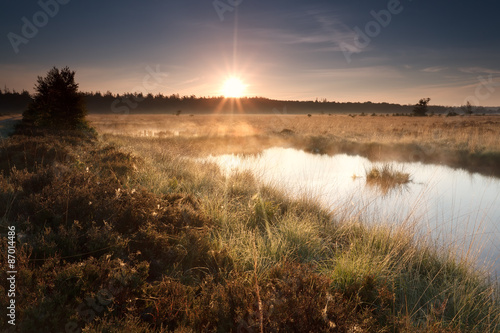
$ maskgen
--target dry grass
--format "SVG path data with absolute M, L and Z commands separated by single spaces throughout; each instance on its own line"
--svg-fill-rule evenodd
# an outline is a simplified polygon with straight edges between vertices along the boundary
M 416 233 L 406 224 L 396 228 L 350 220 L 337 221 L 316 203 L 307 198 L 293 200 L 277 188 L 262 186 L 249 174 L 224 175 L 215 165 L 197 162 L 185 156 L 227 151 L 252 152 L 277 144 L 290 145 L 313 151 L 330 152 L 341 142 L 362 142 L 357 148 L 370 147 L 378 120 L 385 121 L 383 131 L 389 134 L 388 126 L 399 121 L 421 121 L 410 118 L 392 119 L 315 116 L 221 116 L 215 117 L 131 116 L 113 129 L 111 116 L 99 116 L 93 121 L 104 132 L 135 129 L 188 130 L 154 137 L 103 135 L 99 140 L 57 136 L 16 136 L 2 141 L 0 148 L 0 231 L 15 223 L 18 236 L 18 330 L 28 332 L 60 332 L 73 323 L 85 332 L 121 331 L 140 332 L 260 331 L 369 332 L 500 332 L 500 307 L 497 288 L 466 259 L 458 259 L 451 250 L 416 237 Z M 6 241 L 0 241 L 0 260 L 6 262 Z M 282 124 L 283 119 L 296 119 L 301 125 Z M 335 133 L 342 130 L 341 122 L 353 132 Z M 0 306 L 7 307 L 6 299 L 0 297 Z M 488 143 L 490 151 L 498 151 L 492 143 Z M 0 325 L 3 329 L 7 321 L 3 317 Z M 422 131 L 431 125 L 420 125 Z M 387 140 L 396 140 L 393 133 Z M 318 132 L 330 126 L 326 133 Z
M 360 143 L 403 144 L 424 144 L 429 143 L 448 146 L 456 149 L 500 151 L 500 116 L 446 117 L 391 117 L 382 116 L 352 117 L 345 115 L 314 115 L 310 118 L 306 115 L 187 115 L 180 116 L 164 115 L 130 115 L 126 116 L 108 115 L 90 115 L 89 119 L 100 133 L 124 134 L 138 136 L 175 137 L 243 137 L 272 135 L 281 133 L 302 136 L 323 136 L 339 141 L 351 141 Z
M 366 223 L 355 220 L 335 221 L 315 203 L 307 200 L 293 201 L 277 188 L 259 186 L 248 173 L 223 176 L 214 166 L 183 158 L 181 146 L 191 141 L 170 141 L 171 145 L 166 145 L 166 139 L 136 138 L 124 136 L 104 136 L 105 140 L 118 146 L 126 147 L 149 163 L 142 173 L 147 176 L 143 184 L 153 190 L 161 188 L 160 192 L 183 191 L 197 194 L 203 212 L 215 224 L 208 236 L 214 247 L 214 253 L 223 254 L 230 259 L 232 271 L 247 275 L 251 286 L 257 274 L 264 308 L 271 304 L 278 312 L 264 312 L 265 331 L 272 331 L 273 325 L 293 330 L 294 325 L 285 319 L 291 317 L 311 325 L 318 320 L 317 302 L 321 303 L 321 312 L 325 310 L 322 325 L 337 325 L 339 330 L 354 331 L 357 326 L 360 332 L 382 331 L 425 332 L 498 331 L 499 309 L 494 296 L 496 288 L 488 284 L 481 272 L 474 271 L 474 262 L 468 258 L 457 260 L 453 249 L 437 245 L 423 237 L 418 237 L 413 225 L 403 222 L 397 227 L 383 225 L 383 221 L 370 221 Z M 260 309 L 256 307 L 251 328 L 258 332 Z M 175 189 L 160 180 L 178 178 L 181 185 Z M 269 279 L 281 287 L 275 291 L 269 288 Z M 296 273 L 285 272 L 280 268 L 283 264 Z M 359 316 L 352 322 L 347 313 Z M 313 298 L 310 293 L 327 293 Z M 254 304 L 259 304 L 255 289 Z M 329 290 L 324 290 L 324 283 L 331 285 Z M 295 283 L 303 285 L 295 290 Z M 340 294 L 343 304 L 338 304 Z M 160 182 L 149 182 L 154 178 Z M 329 331 L 323 327 L 318 331 Z M 274 316 L 283 314 L 284 318 Z
M 381 161 L 418 162 L 447 165 L 454 168 L 460 168 L 490 176 L 500 177 L 500 139 L 500 116 L 446 117 L 434 117 L 380 116 L 352 117 L 345 115 L 314 115 L 310 118 L 306 115 L 204 115 L 186 116 L 158 115 L 134 115 L 126 116 L 104 115 L 91 115 L 90 120 L 100 133 L 109 134 L 122 134 L 127 136 L 159 139 L 164 146 L 177 146 L 182 154 L 192 156 L 233 153 L 254 154 L 271 147 L 291 147 L 314 153 L 334 155 L 341 153 L 364 156 L 372 161 Z
M 366 170 L 366 183 L 370 186 L 375 186 L 379 188 L 384 194 L 388 193 L 390 190 L 401 186 L 407 184 L 411 181 L 410 174 L 405 172 L 401 170 L 398 170 L 391 164 L 386 163 L 380 166 L 373 166 L 370 170 Z

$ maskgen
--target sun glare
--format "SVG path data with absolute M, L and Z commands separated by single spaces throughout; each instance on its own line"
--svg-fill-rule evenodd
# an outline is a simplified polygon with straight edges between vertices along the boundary
M 246 85 L 239 78 L 235 77 L 231 77 L 226 80 L 223 85 L 221 91 L 225 98 L 238 98 L 243 97 L 246 89 Z

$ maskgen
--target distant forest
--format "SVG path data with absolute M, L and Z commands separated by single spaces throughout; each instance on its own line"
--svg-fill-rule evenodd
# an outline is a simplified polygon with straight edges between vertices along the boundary
M 223 97 L 209 97 L 181 96 L 174 94 L 168 96 L 160 94 L 154 95 L 150 94 L 144 95 L 140 93 L 118 94 L 94 92 L 83 92 L 89 113 L 107 114 L 181 114 L 241 113 L 252 114 L 302 114 L 307 113 L 316 114 L 363 113 L 367 114 L 378 113 L 392 113 L 407 114 L 411 113 L 415 105 L 405 105 L 385 103 L 359 102 L 338 102 L 322 100 L 310 101 L 288 101 L 276 100 L 260 97 L 248 97 L 237 99 L 227 99 Z M 22 113 L 30 102 L 32 97 L 27 91 L 20 92 L 10 91 L 6 88 L 2 92 L 0 88 L 0 113 Z M 430 113 L 443 114 L 450 112 L 453 108 L 442 106 L 432 106 L 428 107 Z M 495 108 L 486 108 L 480 107 L 475 109 L 475 113 L 491 113 L 500 111 Z

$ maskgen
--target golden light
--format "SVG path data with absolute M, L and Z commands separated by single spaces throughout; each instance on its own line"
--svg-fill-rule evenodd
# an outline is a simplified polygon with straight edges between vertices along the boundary
M 227 98 L 238 98 L 243 97 L 247 86 L 242 81 L 242 80 L 236 77 L 229 77 L 224 83 L 221 90 L 222 94 Z

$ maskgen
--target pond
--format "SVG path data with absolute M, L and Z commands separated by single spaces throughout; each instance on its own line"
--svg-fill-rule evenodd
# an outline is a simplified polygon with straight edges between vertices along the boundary
M 366 183 L 367 170 L 381 165 L 359 156 L 337 155 L 332 156 L 311 154 L 303 151 L 287 148 L 270 148 L 257 155 L 231 155 L 211 156 L 204 160 L 217 163 L 225 173 L 240 171 L 249 171 L 260 181 L 280 188 L 293 197 L 308 196 L 317 200 L 339 218 L 359 218 L 364 221 L 396 224 L 407 223 L 415 223 L 419 232 L 430 235 L 435 241 L 457 245 L 463 256 L 474 254 L 478 256 L 478 263 L 490 269 L 494 275 L 500 273 L 500 262 L 496 262 L 500 255 L 500 179 L 473 174 L 463 170 L 456 170 L 442 165 L 427 165 L 419 163 L 389 163 L 392 168 L 410 174 L 411 181 L 387 191 Z

